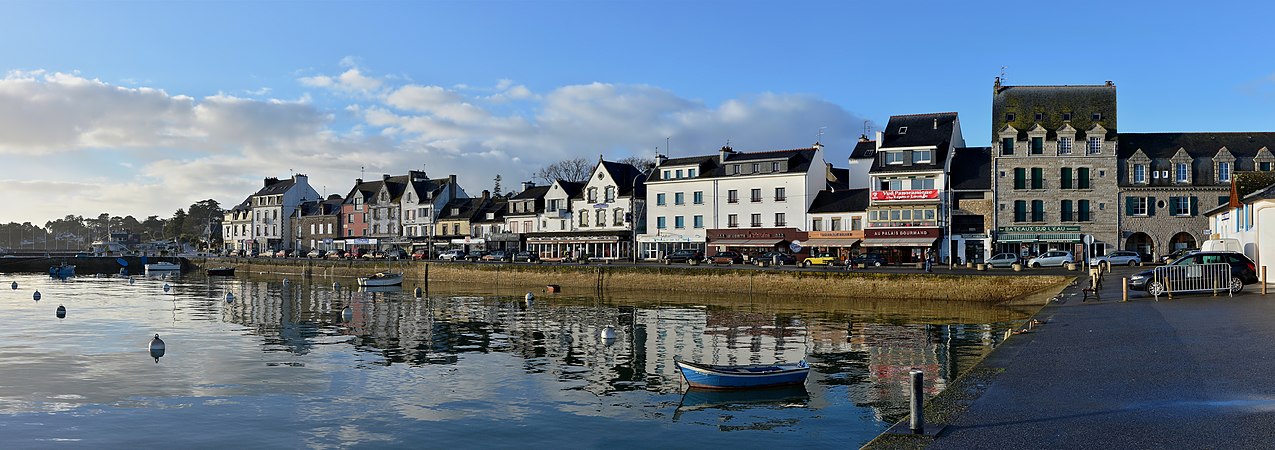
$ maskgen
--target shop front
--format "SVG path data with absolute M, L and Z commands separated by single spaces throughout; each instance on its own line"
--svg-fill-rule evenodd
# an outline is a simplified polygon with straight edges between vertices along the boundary
M 965 234 L 957 234 L 952 237 L 951 247 L 955 252 L 956 258 L 954 264 L 973 263 L 982 263 L 991 256 L 988 252 L 990 240 L 988 234 L 974 233 L 967 233 Z
M 861 229 L 854 231 L 813 231 L 807 232 L 807 239 L 801 243 L 811 255 L 835 255 L 840 260 L 847 260 L 862 252 L 861 247 L 864 233 Z
M 866 252 L 883 254 L 891 264 L 904 264 L 920 262 L 926 258 L 927 252 L 933 257 L 937 257 L 939 248 L 936 244 L 942 235 L 942 229 L 935 227 L 917 227 L 913 228 L 871 228 L 864 230 L 864 240 L 862 244 Z
M 582 232 L 538 233 L 527 236 L 527 250 L 536 253 L 544 261 L 582 260 L 623 260 L 631 258 L 632 243 L 629 231 L 603 231 L 594 233 Z
M 1005 252 L 1016 253 L 1024 257 L 1031 257 L 1052 250 L 1070 251 L 1079 261 L 1086 253 L 1083 241 L 1085 234 L 1081 226 L 1010 226 L 998 228 L 995 240 L 996 252 Z M 1105 254 L 1106 246 L 1105 242 L 1095 242 L 1090 249 L 1091 255 L 1100 255 Z
M 339 247 L 347 252 L 360 252 L 356 254 L 366 253 L 375 250 L 379 242 L 378 238 L 347 238 L 340 242 L 337 243 Z
M 493 233 L 486 236 L 488 246 L 488 250 L 502 250 L 508 252 L 515 252 L 520 251 L 522 247 L 521 242 L 521 233 Z
M 637 237 L 637 243 L 639 247 L 639 258 L 646 260 L 658 260 L 676 250 L 683 249 L 694 249 L 704 253 L 706 249 L 705 237 L 700 236 L 688 235 L 664 232 L 656 234 L 645 234 Z
M 460 249 L 467 253 L 474 251 L 483 251 L 487 250 L 486 245 L 486 240 L 482 238 L 474 238 L 466 236 L 464 237 L 454 238 L 450 239 L 451 248 Z
M 772 251 L 779 251 L 793 253 L 799 259 L 806 257 L 809 253 L 804 246 L 800 244 L 796 246 L 790 245 L 795 241 L 805 241 L 807 233 L 794 228 L 754 228 L 752 229 L 710 229 L 706 231 L 707 243 L 706 256 L 711 256 L 717 252 L 730 250 L 738 252 L 750 259 L 757 255 Z

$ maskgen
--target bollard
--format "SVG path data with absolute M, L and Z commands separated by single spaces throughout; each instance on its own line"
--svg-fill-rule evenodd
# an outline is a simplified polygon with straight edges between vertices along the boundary
M 1122 302 L 1129 302 L 1128 283 L 1128 278 L 1123 276 L 1122 281 Z
M 914 434 L 924 434 L 923 401 L 923 394 L 924 372 L 918 369 L 914 369 L 910 371 L 911 381 L 911 395 L 910 408 L 911 412 L 910 431 Z
M 1262 266 L 1262 270 L 1261 277 L 1262 286 L 1261 295 L 1267 295 L 1267 270 L 1266 266 Z

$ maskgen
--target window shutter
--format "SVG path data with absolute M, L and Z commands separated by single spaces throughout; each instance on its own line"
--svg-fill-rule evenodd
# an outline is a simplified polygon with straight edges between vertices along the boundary
M 1090 219 L 1090 200 L 1078 200 L 1078 216 L 1079 214 L 1078 220 L 1082 222 L 1088 222 Z
M 1031 189 L 1043 189 L 1043 168 L 1035 167 L 1031 169 Z
M 1016 200 L 1015 203 L 1015 222 L 1022 222 L 1026 220 L 1026 201 L 1022 200 Z
M 1190 216 L 1196 216 L 1199 214 L 1198 209 L 1198 197 L 1194 196 L 1189 198 L 1190 204 Z
M 1077 169 L 1077 189 L 1089 189 L 1090 187 L 1089 179 L 1090 169 L 1086 167 L 1082 167 Z
M 1060 189 L 1072 189 L 1072 169 L 1068 167 L 1060 168 Z
M 1026 168 L 1014 168 L 1014 189 L 1026 189 Z
M 1072 200 L 1061 200 L 1060 211 L 1061 221 L 1068 222 L 1073 220 Z
M 1147 197 L 1147 216 L 1155 216 L 1155 197 Z
M 1126 197 L 1125 216 L 1132 216 L 1136 206 L 1136 202 L 1137 198 L 1135 197 Z

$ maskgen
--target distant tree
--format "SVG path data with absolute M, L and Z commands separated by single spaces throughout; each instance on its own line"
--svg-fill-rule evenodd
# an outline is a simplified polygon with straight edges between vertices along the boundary
M 166 219 L 161 219 L 157 216 L 152 215 L 142 222 L 142 232 L 145 239 L 150 240 L 158 239 L 163 237 L 166 226 Z
M 187 236 L 184 235 L 184 228 L 187 217 L 187 215 L 184 209 L 178 209 L 170 219 L 165 223 L 162 235 L 165 238 L 172 238 L 179 242 L 187 241 Z
M 498 173 L 494 179 L 494 185 L 492 193 L 493 197 L 498 197 L 502 196 L 502 189 L 501 185 L 502 177 Z
M 616 162 L 632 165 L 644 173 L 649 171 L 655 167 L 655 159 L 639 156 L 630 156 L 619 160 Z
M 200 240 L 207 245 L 221 246 L 221 229 L 220 224 L 224 216 L 224 211 L 215 199 L 207 199 L 191 204 L 187 210 L 186 219 L 182 227 L 184 235 L 188 236 L 193 240 Z
M 585 158 L 572 158 L 553 163 L 543 167 L 534 174 L 535 178 L 543 180 L 546 184 L 550 184 L 557 180 L 561 180 L 573 182 L 586 182 L 596 164 Z

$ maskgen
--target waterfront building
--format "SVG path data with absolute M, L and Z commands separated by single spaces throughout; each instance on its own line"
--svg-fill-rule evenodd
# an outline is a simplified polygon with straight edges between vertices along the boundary
M 805 227 L 807 231 L 806 240 L 800 243 L 813 255 L 831 254 L 836 256 L 841 260 L 846 260 L 862 252 L 861 243 L 863 239 L 864 223 L 866 225 L 870 191 L 867 187 L 858 189 L 829 190 L 819 192 L 810 206 L 808 223 Z
M 951 233 L 951 247 L 955 256 L 953 263 L 982 263 L 991 257 L 992 245 L 990 227 L 993 223 L 994 201 L 991 185 L 991 168 L 992 152 L 991 147 L 956 148 L 950 165 Z
M 298 218 L 296 234 L 298 243 L 296 247 L 296 251 L 303 254 L 315 249 L 326 251 L 335 250 L 335 242 L 340 236 L 340 213 L 344 198 L 338 194 L 332 194 L 324 201 L 305 201 L 300 206 L 300 217 Z
M 1275 265 L 1275 226 L 1270 224 L 1275 224 L 1275 183 L 1246 195 L 1234 191 L 1228 201 L 1204 212 L 1211 233 L 1209 238 L 1233 238 L 1239 241 L 1243 252 L 1253 260 L 1259 268 Z
M 435 221 L 443 207 L 449 202 L 458 198 L 468 198 L 467 194 L 458 184 L 454 174 L 442 179 L 430 179 L 424 171 L 409 171 L 403 194 L 400 199 L 401 235 L 394 238 L 393 243 L 410 251 L 431 246 L 446 248 L 447 242 L 435 242 L 433 235 Z
M 646 225 L 648 232 L 638 238 L 642 259 L 658 259 L 677 249 L 690 248 L 704 251 L 708 255 L 728 249 L 749 253 L 786 248 L 793 239 L 805 239 L 798 227 L 805 227 L 809 209 L 817 193 L 826 189 L 835 178 L 823 155 L 823 146 L 817 143 L 809 148 L 754 152 L 738 152 L 726 145 L 717 154 L 670 159 L 657 156 L 656 166 L 648 182 L 648 205 Z
M 366 250 L 375 249 L 378 244 L 377 239 L 369 237 L 370 212 L 370 205 L 375 199 L 376 194 L 380 191 L 381 180 L 365 182 L 362 178 L 357 178 L 350 192 L 345 196 L 339 217 L 343 239 L 337 242 L 338 248 L 346 250 L 361 248 Z
M 295 249 L 294 230 L 294 220 L 299 212 L 298 207 L 303 201 L 320 199 L 320 195 L 308 183 L 308 177 L 303 174 L 295 174 L 290 178 L 281 180 L 273 177 L 265 178 L 263 187 L 250 197 L 253 219 L 254 250 L 266 250 Z
M 890 263 L 909 263 L 923 260 L 928 255 L 939 261 L 946 261 L 950 245 L 944 237 L 949 235 L 949 166 L 955 148 L 965 147 L 957 112 L 891 116 L 884 132 L 878 135 L 874 163 L 869 171 L 870 185 L 870 201 L 863 245 L 870 251 L 883 254 Z
M 434 239 L 448 243 L 449 247 L 461 249 L 467 252 L 475 250 L 483 250 L 487 248 L 485 239 L 472 236 L 475 217 L 486 210 L 492 200 L 489 191 L 484 190 L 481 197 L 475 198 L 457 198 L 447 203 L 440 212 L 435 224 Z
M 566 257 L 611 260 L 623 260 L 633 258 L 633 237 L 645 231 L 645 224 L 635 220 L 635 211 L 643 210 L 646 199 L 645 183 L 647 175 L 629 164 L 600 160 L 578 193 L 570 199 L 570 231 L 554 231 L 544 230 L 527 237 L 527 248 L 541 255 L 542 259 L 557 259 Z M 547 202 L 558 199 L 559 195 L 552 187 L 546 195 Z
M 222 223 L 223 229 L 223 243 L 225 251 L 248 252 L 254 249 L 255 237 L 253 233 L 253 217 L 251 203 L 253 197 L 249 196 L 240 203 L 225 211 Z
M 1115 85 L 1109 81 L 1102 85 L 1058 86 L 1003 86 L 998 77 L 995 83 L 992 108 L 993 164 L 993 189 L 996 195 L 994 253 L 1009 252 L 1036 254 L 1055 249 L 1071 251 L 1079 260 L 1085 254 L 1084 235 L 1092 236 L 1091 253 L 1098 256 L 1120 245 L 1118 169 L 1117 164 L 1117 98 Z
M 540 218 L 546 211 L 546 196 L 554 185 L 536 186 L 534 182 L 527 181 L 522 183 L 520 192 L 510 196 L 508 203 L 508 210 L 504 212 L 505 224 L 505 234 L 499 237 L 503 243 L 502 248 L 522 249 L 524 237 L 549 227 L 548 218 Z M 567 226 L 563 222 L 562 226 Z
M 1119 184 L 1123 199 L 1119 202 L 1123 248 L 1154 258 L 1181 248 L 1197 248 L 1212 233 L 1220 233 L 1201 212 L 1229 202 L 1231 184 L 1236 174 L 1245 171 L 1270 172 L 1275 164 L 1275 133 L 1266 132 L 1206 133 L 1121 133 L 1119 153 Z
M 491 197 L 487 202 L 483 203 L 471 218 L 471 237 L 484 240 L 485 250 L 490 251 L 494 250 L 517 251 L 519 246 L 519 241 L 515 235 L 511 241 L 511 234 L 507 232 L 505 215 L 509 207 L 509 201 L 502 197 Z

